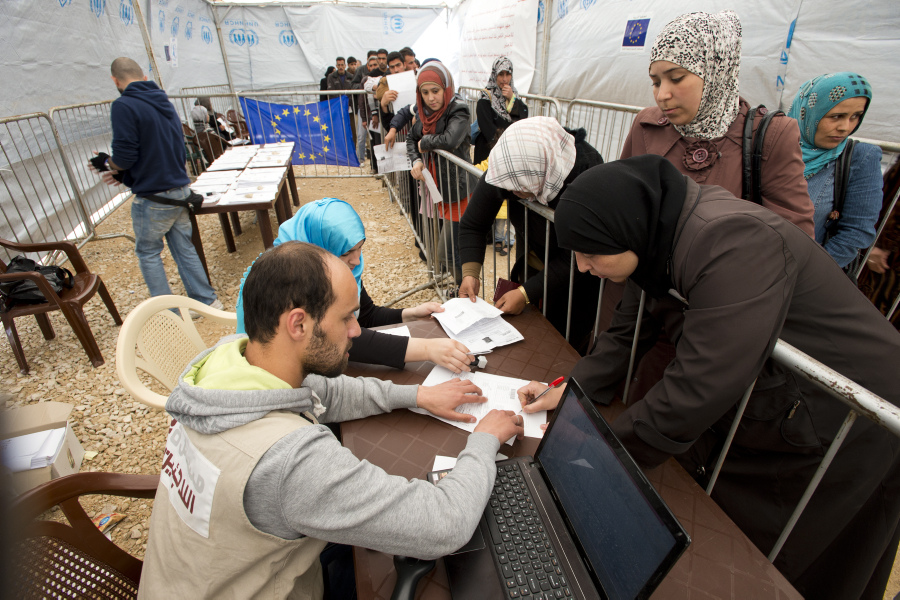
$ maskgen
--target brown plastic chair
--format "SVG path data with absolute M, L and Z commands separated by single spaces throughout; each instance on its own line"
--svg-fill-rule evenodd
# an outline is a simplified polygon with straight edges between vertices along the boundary
M 227 142 L 223 138 L 216 134 L 211 132 L 198 132 L 196 135 L 199 144 L 208 162 L 211 163 L 223 154 L 227 146 Z
M 53 480 L 23 494 L 14 501 L 8 515 L 12 532 L 9 556 L 13 565 L 6 571 L 12 580 L 3 584 L 10 590 L 16 590 L 16 598 L 136 598 L 143 562 L 127 553 L 106 537 L 93 523 L 79 502 L 80 495 L 99 494 L 138 498 L 154 498 L 159 481 L 159 475 L 136 475 L 105 473 L 78 473 Z M 69 524 L 37 519 L 41 514 L 58 504 Z
M 226 113 L 228 122 L 234 126 L 240 138 L 247 138 L 250 136 L 244 119 L 238 116 L 234 109 L 229 109 Z
M 66 254 L 74 270 L 74 286 L 70 289 L 64 289 L 58 296 L 43 275 L 37 272 L 6 274 L 7 264 L 0 260 L 0 282 L 28 279 L 35 282 L 48 301 L 40 304 L 19 304 L 6 309 L 0 308 L 0 316 L 21 372 L 28 373 L 29 369 L 14 322 L 15 318 L 33 314 L 46 340 L 54 339 L 55 334 L 47 314 L 51 311 L 60 310 L 70 324 L 94 367 L 104 365 L 104 359 L 83 312 L 83 306 L 98 292 L 117 325 L 122 325 L 122 320 L 110 294 L 99 276 L 90 272 L 76 246 L 71 242 L 53 242 L 33 244 L 22 244 L 0 239 L 0 246 L 19 253 L 32 252 L 62 251 Z

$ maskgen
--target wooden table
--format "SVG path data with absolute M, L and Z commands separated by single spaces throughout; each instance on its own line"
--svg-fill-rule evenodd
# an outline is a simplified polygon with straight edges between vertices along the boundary
M 654 594 L 652 598 L 802 598 L 791 585 L 680 466 L 673 458 L 661 466 L 645 471 L 648 478 L 692 537 L 692 543 Z M 358 457 L 381 467 L 391 474 L 422 479 L 432 467 L 435 455 L 455 456 L 464 449 L 468 432 L 431 418 L 408 411 L 394 412 L 340 424 L 343 444 Z M 517 378 L 547 381 L 568 373 L 580 357 L 536 309 L 529 306 L 522 315 L 506 317 L 525 337 L 524 341 L 497 349 L 487 356 L 488 362 L 485 372 Z M 396 578 L 391 555 L 355 547 L 354 552 L 358 599 L 390 599 Z M 421 384 L 433 366 L 430 362 L 409 363 L 404 370 L 351 363 L 346 374 L 372 376 L 402 384 Z M 443 561 L 438 561 L 437 568 L 419 583 L 417 598 L 448 600 L 450 596 Z M 447 337 L 437 322 L 406 323 L 414 337 Z M 510 456 L 533 455 L 539 440 L 525 438 L 510 446 L 503 445 L 500 452 Z M 624 409 L 617 401 L 611 407 L 598 407 L 610 422 Z
M 227 252 L 232 253 L 236 251 L 234 236 L 242 234 L 238 213 L 252 210 L 256 212 L 258 225 L 263 243 L 264 249 L 272 248 L 275 236 L 270 223 L 268 211 L 274 207 L 279 225 L 292 216 L 291 199 L 295 206 L 299 206 L 299 197 L 291 161 L 289 160 L 279 185 L 279 190 L 273 200 L 268 202 L 261 202 L 203 206 L 197 213 L 190 212 L 192 227 L 192 241 L 209 279 L 209 273 L 196 216 L 206 214 L 217 214 L 219 219 L 226 245 Z M 229 224 L 229 214 L 232 220 Z

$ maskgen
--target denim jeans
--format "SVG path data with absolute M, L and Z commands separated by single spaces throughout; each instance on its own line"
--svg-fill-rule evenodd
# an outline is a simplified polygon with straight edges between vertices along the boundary
M 192 227 L 187 208 L 165 205 L 137 196 L 133 201 L 131 209 L 135 236 L 135 250 L 141 271 L 151 296 L 172 294 L 161 258 L 165 240 L 175 261 L 187 295 L 209 306 L 217 297 L 209 282 L 198 255 L 191 241 Z M 171 199 L 182 199 L 190 196 L 189 186 L 157 194 Z

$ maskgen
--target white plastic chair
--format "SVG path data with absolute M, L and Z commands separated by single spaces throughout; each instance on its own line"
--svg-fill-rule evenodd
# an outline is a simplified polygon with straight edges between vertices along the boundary
M 138 377 L 137 368 L 153 377 L 171 391 L 176 385 L 179 376 L 192 359 L 208 347 L 199 334 L 188 310 L 192 310 L 215 322 L 236 327 L 236 313 L 218 310 L 190 298 L 172 295 L 149 298 L 130 311 L 121 327 L 116 346 L 116 370 L 120 383 L 135 399 L 156 409 L 163 410 L 168 397 L 151 391 Z M 180 316 L 170 309 L 180 309 Z

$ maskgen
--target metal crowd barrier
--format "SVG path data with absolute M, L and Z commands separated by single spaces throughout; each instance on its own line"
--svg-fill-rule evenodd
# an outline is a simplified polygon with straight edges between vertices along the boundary
M 107 102 L 56 108 L 47 113 L 34 113 L 0 119 L 0 179 L 2 183 L 0 190 L 0 237 L 22 243 L 35 243 L 67 239 L 75 242 L 80 247 L 91 239 L 96 239 L 95 227 L 126 198 L 127 194 L 114 195 L 95 173 L 88 173 L 87 161 L 95 150 L 108 150 L 110 135 Z M 47 264 L 54 263 L 66 256 L 53 253 L 38 258 Z M 94 116 L 106 105 L 105 128 Z M 10 258 L 10 253 L 4 250 L 4 257 Z M 126 234 L 113 234 L 102 238 Z
M 625 140 L 630 130 L 634 117 L 643 107 L 625 105 L 579 99 L 569 101 L 566 114 L 565 126 L 571 129 L 584 128 L 588 134 L 587 140 L 603 157 L 605 161 L 617 160 L 621 154 Z
M 561 118 L 563 114 L 562 106 L 560 100 L 553 97 L 530 94 L 519 94 L 519 97 L 524 101 L 528 108 L 529 117 L 540 116 L 545 116 L 555 118 L 561 122 Z M 476 110 L 477 103 L 481 96 L 484 90 L 481 88 L 465 86 L 460 86 L 458 91 L 465 100 L 470 110 L 470 123 L 474 123 L 477 119 Z

